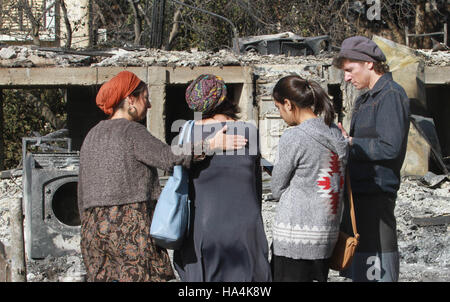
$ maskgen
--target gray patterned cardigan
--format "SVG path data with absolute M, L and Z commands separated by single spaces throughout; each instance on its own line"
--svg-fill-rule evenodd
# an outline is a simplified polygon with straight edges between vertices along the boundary
M 348 142 L 342 135 L 338 127 L 333 124 L 330 128 L 325 124 L 322 118 L 308 119 L 299 125 L 286 130 L 283 134 L 279 142 L 278 158 L 274 166 L 271 183 L 272 193 L 275 198 L 279 198 L 279 202 L 273 228 L 273 246 L 275 255 L 287 257 L 294 259 L 325 259 L 330 257 L 338 236 L 342 205 L 345 175 L 345 169 L 348 153 Z

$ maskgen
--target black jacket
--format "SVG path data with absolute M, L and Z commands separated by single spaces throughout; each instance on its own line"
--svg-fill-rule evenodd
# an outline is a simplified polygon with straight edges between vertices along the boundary
M 355 193 L 369 193 L 384 192 L 396 194 L 400 183 L 400 171 L 405 157 L 410 121 L 410 107 L 409 100 L 403 88 L 393 80 L 391 73 L 385 73 L 376 83 L 372 89 L 357 98 L 353 110 L 349 136 L 353 136 L 349 159 L 349 165 L 352 188 Z

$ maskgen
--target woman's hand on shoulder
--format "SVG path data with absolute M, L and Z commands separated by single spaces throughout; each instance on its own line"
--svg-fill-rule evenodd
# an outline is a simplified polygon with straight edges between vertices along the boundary
M 226 150 L 237 150 L 243 148 L 247 144 L 248 140 L 244 136 L 238 135 L 231 135 L 225 134 L 227 130 L 227 125 L 226 125 L 215 134 L 213 138 L 212 138 L 207 141 L 208 145 L 207 149 L 211 151 Z

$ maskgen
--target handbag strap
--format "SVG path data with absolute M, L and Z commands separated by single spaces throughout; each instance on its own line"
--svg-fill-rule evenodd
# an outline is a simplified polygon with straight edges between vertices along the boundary
M 181 145 L 185 142 L 190 142 L 190 136 L 192 128 L 194 124 L 195 120 L 189 120 L 184 124 L 179 137 L 179 141 L 178 144 Z M 187 138 L 188 139 L 184 140 L 184 136 L 187 128 L 188 128 L 187 133 L 188 133 Z
M 346 173 L 346 178 L 348 195 L 349 199 L 350 209 L 350 214 L 352 225 L 354 236 L 358 241 L 359 239 L 359 234 L 357 233 L 356 220 L 355 214 L 353 197 L 350 180 L 350 176 L 348 167 L 347 166 Z

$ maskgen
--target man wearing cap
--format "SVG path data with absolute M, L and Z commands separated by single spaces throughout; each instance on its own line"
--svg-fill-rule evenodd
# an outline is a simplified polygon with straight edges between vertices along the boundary
M 395 202 L 400 183 L 400 172 L 406 152 L 410 115 L 409 100 L 403 88 L 394 81 L 388 67 L 385 63 L 386 57 L 378 46 L 370 39 L 360 36 L 354 36 L 343 41 L 340 52 L 333 62 L 334 66 L 343 70 L 345 81 L 350 82 L 359 90 L 369 89 L 356 99 L 353 109 L 349 134 L 339 125 L 344 136 L 348 138 L 351 147 L 349 157 L 349 170 L 355 206 L 357 229 L 360 236 L 360 242 L 351 266 L 340 274 L 355 281 L 398 281 L 399 271 L 399 258 L 396 229 L 396 219 L 394 215 Z M 347 206 L 342 219 L 342 229 L 353 234 Z

